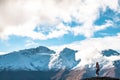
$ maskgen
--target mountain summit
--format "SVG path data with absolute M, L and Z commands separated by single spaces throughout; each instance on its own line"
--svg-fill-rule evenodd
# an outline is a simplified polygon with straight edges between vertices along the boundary
M 109 56 L 107 57 L 112 56 L 116 55 L 116 56 L 120 55 L 120 53 L 117 52 L 117 51 L 110 49 L 102 51 L 102 54 L 105 56 Z
M 57 57 L 57 58 L 54 59 L 50 62 L 52 63 L 51 66 L 52 68 L 57 70 L 65 68 L 65 69 L 69 70 L 76 66 L 80 61 L 76 61 L 75 58 L 75 54 L 77 51 L 67 48 L 65 48 L 61 51 L 60 52 Z

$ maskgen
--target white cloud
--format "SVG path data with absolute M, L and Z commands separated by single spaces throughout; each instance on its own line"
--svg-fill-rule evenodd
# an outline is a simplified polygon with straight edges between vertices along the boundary
M 39 46 L 40 45 L 32 40 L 27 40 L 26 43 L 25 47 L 30 48 L 34 46 L 35 47 Z
M 109 27 L 113 26 L 113 22 L 109 20 L 106 20 L 106 23 L 103 25 L 99 26 L 95 26 L 95 31 L 98 31 L 103 30 Z
M 109 49 L 120 50 L 120 42 L 119 44 L 120 40 L 120 35 L 116 35 L 118 36 L 109 36 L 101 38 L 89 38 L 81 41 L 77 41 L 70 44 L 67 44 L 59 46 L 52 46 L 49 48 L 57 50 L 61 49 L 59 50 L 61 50 L 66 47 L 76 50 L 84 50 L 88 51 L 85 49 L 91 49 L 95 50 L 95 49 L 99 51 L 106 49 Z
M 105 24 L 98 26 L 95 25 L 85 24 L 84 25 L 72 28 L 71 30 L 74 34 L 75 35 L 83 35 L 88 38 L 92 37 L 94 34 L 94 32 L 100 31 L 112 26 L 113 26 L 113 22 L 109 20 L 107 20 Z
M 94 33 L 94 32 L 93 28 L 95 27 L 93 24 L 95 20 L 99 17 L 99 9 L 103 9 L 101 10 L 105 11 L 107 7 L 111 8 L 112 10 L 117 11 L 120 9 L 119 8 L 118 0 L 97 0 L 75 0 L 49 0 L 51 1 L 45 0 L 1 0 L 0 3 L 0 38 L 5 39 L 7 39 L 9 35 L 14 35 L 26 37 L 29 37 L 33 39 L 41 39 L 56 38 L 68 33 L 69 29 L 68 30 L 64 30 L 64 27 L 60 29 L 59 29 L 59 27 L 58 27 L 61 23 L 62 25 L 61 20 L 66 22 L 70 22 L 72 20 L 71 16 L 75 18 L 78 22 L 83 24 L 83 26 L 80 26 L 76 29 L 73 30 L 74 34 L 78 34 L 78 32 L 81 36 L 81 34 L 87 37 L 91 37 Z M 51 33 L 51 30 L 47 36 L 41 32 L 38 32 L 40 33 L 34 31 L 35 27 L 39 24 L 48 24 L 52 25 L 55 24 L 56 28 L 55 30 L 54 32 L 54 29 Z M 80 31 L 76 30 L 80 28 L 81 29 Z M 56 30 L 57 29 L 58 29 L 60 30 Z M 86 31 L 81 31 L 84 30 Z M 63 34 L 58 34 L 61 33 Z
M 54 38 L 61 37 L 65 34 L 68 34 L 70 29 L 70 27 L 65 26 L 61 23 L 62 24 L 57 25 L 57 28 L 52 30 L 53 31 L 49 32 L 49 34 L 45 37 L 49 38 L 53 38 L 54 36 Z
M 2 55 L 6 54 L 6 52 L 0 52 L 0 55 Z
M 116 34 L 119 36 L 120 36 L 120 33 Z
M 119 60 L 120 60 L 120 56 L 109 56 L 111 57 L 106 57 L 107 59 L 112 61 Z

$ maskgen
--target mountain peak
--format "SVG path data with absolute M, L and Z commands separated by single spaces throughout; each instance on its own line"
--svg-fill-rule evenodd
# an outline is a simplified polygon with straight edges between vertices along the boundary
M 43 46 L 37 46 L 39 47 L 35 47 L 40 49 L 44 48 L 49 49 L 47 47 Z
M 72 49 L 65 47 L 67 48 L 65 48 L 59 53 L 76 53 L 77 51 L 76 50 L 72 50 Z
M 62 59 L 62 65 L 63 65 L 68 69 L 70 69 L 76 66 L 80 61 L 76 61 L 75 58 L 75 53 L 78 51 L 67 48 L 64 48 L 60 53 L 59 59 Z
M 34 49 L 40 53 L 47 53 L 45 52 L 50 53 L 55 53 L 55 51 L 49 49 L 49 48 L 42 46 L 40 46 Z
M 56 52 L 52 50 L 49 49 L 49 48 L 42 46 L 40 46 L 36 48 L 32 48 L 23 50 L 17 51 L 23 54 L 29 54 L 30 56 L 30 54 L 43 53 L 47 53 L 52 54 Z
M 119 53 L 116 51 L 112 49 L 110 49 L 102 51 L 102 53 L 103 55 L 108 57 L 114 55 L 118 56 L 119 54 L 120 56 L 120 53 Z

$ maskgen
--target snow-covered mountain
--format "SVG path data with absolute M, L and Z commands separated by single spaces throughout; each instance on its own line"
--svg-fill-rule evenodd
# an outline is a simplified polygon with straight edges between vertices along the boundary
M 51 59 L 50 66 L 49 67 L 53 69 L 54 69 L 58 70 L 63 68 L 70 69 L 71 69 L 77 65 L 80 61 L 81 60 L 76 61 L 75 58 L 75 54 L 77 51 L 67 48 L 64 48 L 58 55 L 55 59 L 54 56 L 52 61 Z
M 110 49 L 102 51 L 102 53 L 104 56 L 108 56 L 107 57 L 116 55 L 116 56 L 120 55 L 120 53 L 117 52 L 117 51 Z
M 51 55 L 56 53 L 54 51 L 42 46 L 38 46 L 40 47 L 23 50 L 21 50 L 16 52 L 8 53 L 10 54 L 0 56 L 0 67 L 1 71 L 2 69 L 11 70 L 46 70 L 48 69 L 48 65 L 50 60 Z
M 75 60 L 75 55 L 76 51 L 66 48 L 62 51 L 60 53 L 56 60 L 51 61 L 53 57 L 54 59 L 55 57 L 55 51 L 49 49 L 46 47 L 40 46 L 36 48 L 27 49 L 18 51 L 19 52 L 13 52 L 6 55 L 4 55 L 0 56 L 0 69 L 3 70 L 3 69 L 8 70 L 36 70 L 34 71 L 39 70 L 43 70 L 43 71 L 51 69 L 60 69 L 66 67 L 64 68 L 70 69 L 76 66 L 78 62 L 76 61 Z
M 87 57 L 86 61 L 89 60 L 90 62 L 81 67 L 81 63 L 84 62 L 82 59 L 86 60 L 84 59 L 86 58 L 82 58 L 76 61 L 75 54 L 82 54 L 78 51 L 67 48 L 64 48 L 63 50 L 59 52 L 55 52 L 55 51 L 43 46 L 40 46 L 36 48 L 27 49 L 14 52 L 5 55 L 1 55 L 0 58 L 0 71 L 16 71 L 20 70 L 31 71 L 47 71 L 54 70 L 58 72 L 54 75 L 52 76 L 52 80 L 60 80 L 61 78 L 61 77 L 66 79 L 71 80 L 74 78 L 76 78 L 76 80 L 81 80 L 79 79 L 90 77 L 94 77 L 95 75 L 95 65 L 96 61 L 98 61 L 100 65 L 101 69 L 100 72 L 100 76 L 107 76 L 120 78 L 120 53 L 117 52 L 117 51 L 110 49 L 101 51 L 97 53 L 93 52 L 92 53 L 95 53 L 95 56 L 92 54 L 92 57 L 90 56 Z M 111 58 L 115 58 L 116 59 L 111 59 Z M 82 55 L 84 55 L 83 53 Z M 116 58 L 117 56 L 117 60 Z

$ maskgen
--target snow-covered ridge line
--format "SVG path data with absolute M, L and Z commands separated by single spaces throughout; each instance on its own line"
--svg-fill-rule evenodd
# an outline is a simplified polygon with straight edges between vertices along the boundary
M 40 46 L 36 48 L 32 48 L 18 51 L 10 53 L 5 55 L 1 55 L 0 58 L 0 70 L 4 70 L 2 69 L 9 70 L 36 70 L 34 71 L 43 70 L 58 70 L 63 68 L 70 69 L 74 69 L 82 67 L 90 68 L 94 68 L 95 67 L 95 63 L 96 61 L 100 63 L 102 69 L 114 67 L 114 61 L 120 60 L 119 55 L 120 57 L 120 53 L 117 52 L 117 51 L 110 49 L 101 51 L 95 50 L 88 50 L 82 51 L 78 50 L 78 51 L 72 49 L 66 48 L 58 52 L 55 52 L 55 51 L 43 46 Z M 78 59 L 76 59 L 76 56 L 80 58 Z M 114 58 L 114 59 L 111 58 L 115 57 Z M 118 65 L 118 62 L 117 63 Z
M 58 54 L 54 51 L 49 49 L 49 48 L 42 46 L 40 46 L 36 48 L 33 48 L 17 51 L 9 53 L 10 54 L 2 55 L 0 57 L 0 69 L 13 70 L 45 70 L 56 69 L 56 70 L 60 69 L 64 67 L 67 68 L 71 68 L 75 66 L 77 64 L 75 58 L 75 53 L 77 52 L 68 48 L 63 49 L 60 53 L 59 51 Z M 70 59 L 71 57 L 71 61 Z

